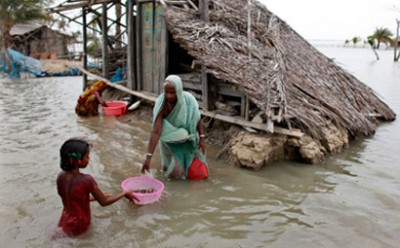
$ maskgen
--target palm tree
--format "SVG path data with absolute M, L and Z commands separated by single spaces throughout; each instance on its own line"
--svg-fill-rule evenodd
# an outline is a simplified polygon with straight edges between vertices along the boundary
M 368 36 L 367 38 L 367 42 L 370 46 L 374 53 L 378 61 L 380 59 L 378 54 L 375 49 L 376 49 L 375 40 L 377 39 L 373 36 Z
M 393 33 L 387 28 L 380 27 L 382 28 L 377 28 L 372 36 L 376 39 L 377 43 L 377 49 L 379 49 L 381 43 L 390 43 L 392 39 L 391 38 L 393 35 Z
M 353 45 L 356 46 L 356 44 L 362 40 L 359 36 L 356 36 L 352 38 Z

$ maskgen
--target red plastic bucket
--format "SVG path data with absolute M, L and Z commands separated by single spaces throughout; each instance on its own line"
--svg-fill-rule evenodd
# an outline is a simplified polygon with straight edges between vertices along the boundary
M 188 179 L 193 180 L 199 181 L 200 180 L 206 179 L 209 175 L 208 169 L 206 165 L 200 160 L 198 158 L 194 158 L 191 165 L 190 166 L 188 172 Z
M 109 116 L 117 116 L 122 115 L 126 113 L 127 102 L 121 101 L 108 101 L 106 102 L 108 106 L 108 107 L 101 106 L 102 110 L 104 115 Z

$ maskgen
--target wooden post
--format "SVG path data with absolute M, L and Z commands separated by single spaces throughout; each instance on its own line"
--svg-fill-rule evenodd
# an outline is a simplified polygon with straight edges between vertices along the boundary
M 162 29 L 161 33 L 161 37 L 160 56 L 160 66 L 159 77 L 155 80 L 158 80 L 159 86 L 159 92 L 156 93 L 160 94 L 163 90 L 163 85 L 168 65 L 167 66 L 168 56 L 167 58 L 168 52 L 168 32 L 166 27 L 165 20 L 163 17 L 159 17 L 162 18 L 162 22 L 161 29 Z M 162 8 L 166 8 L 163 5 Z
M 201 18 L 204 22 L 209 22 L 209 14 L 208 10 L 209 2 L 208 0 L 200 0 L 199 3 L 199 7 Z
M 205 65 L 201 65 L 201 72 L 202 92 L 202 101 L 203 105 L 202 108 L 207 111 L 213 109 L 212 103 L 213 105 L 211 88 L 209 83 L 208 78 L 206 71 L 207 69 Z M 200 0 L 199 3 L 199 7 L 201 18 L 205 23 L 209 22 L 209 1 L 207 0 Z
M 104 78 L 108 78 L 109 77 L 108 66 L 109 62 L 108 57 L 108 48 L 107 46 L 108 42 L 108 38 L 107 13 L 107 3 L 103 3 L 102 6 L 102 28 L 102 58 L 103 62 L 102 71 L 103 72 L 102 74 Z
M 248 41 L 248 45 L 249 59 L 250 61 L 252 57 L 251 52 L 251 10 L 250 8 L 251 2 L 252 1 L 248 0 L 247 9 L 248 7 L 248 25 L 247 29 Z M 249 99 L 247 93 L 245 96 L 245 110 L 244 117 L 247 122 L 249 119 Z
M 83 68 L 86 69 L 87 69 L 87 38 L 86 19 L 86 11 L 85 7 L 82 7 L 82 25 L 83 31 L 82 29 L 83 41 Z M 87 76 L 85 73 L 83 76 L 83 91 L 86 89 L 87 85 Z
M 141 3 L 140 1 L 136 1 L 136 13 L 137 11 L 135 27 L 136 27 L 135 33 L 136 47 L 135 46 L 136 52 L 136 90 L 140 90 L 139 91 L 143 89 L 143 82 L 142 77 L 143 79 L 142 60 L 142 50 L 143 48 L 141 40 L 142 39 L 141 35 L 142 29 L 141 24 L 142 26 L 142 20 L 141 22 L 142 16 L 142 8 Z
M 135 19 L 133 15 L 134 14 L 133 12 L 134 0 L 128 0 L 127 5 L 127 31 L 128 35 L 127 56 L 128 75 L 127 82 L 127 87 L 133 90 L 137 90 L 135 76 L 136 66 L 135 59 L 136 55 L 135 44 L 136 46 L 135 31 Z
M 250 8 L 251 2 L 252 1 L 248 0 L 247 9 L 248 7 L 248 14 L 247 12 L 248 16 L 247 28 L 248 42 L 249 58 L 250 60 L 251 58 L 251 12 Z
M 155 77 L 156 74 L 158 74 L 159 64 L 157 66 L 156 62 L 156 58 L 159 54 L 157 53 L 160 51 L 156 51 L 156 15 L 157 17 L 156 9 L 157 1 L 155 0 L 152 3 L 152 43 L 152 50 L 151 54 L 152 60 L 152 69 L 151 73 L 152 83 L 151 81 L 152 86 L 152 90 L 151 92 L 155 93 L 159 93 L 159 88 L 158 75 Z
M 122 14 L 121 7 L 121 0 L 116 0 L 115 3 L 115 10 L 116 20 L 115 25 L 116 23 L 116 29 L 115 34 L 117 38 L 116 39 L 115 48 L 119 49 L 120 47 L 121 49 L 121 18 Z

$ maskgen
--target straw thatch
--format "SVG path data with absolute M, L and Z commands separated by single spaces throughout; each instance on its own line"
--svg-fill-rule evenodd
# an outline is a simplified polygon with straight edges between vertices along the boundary
M 249 7 L 246 0 L 209 0 L 210 4 L 209 16 L 210 22 L 202 21 L 198 11 L 171 6 L 165 9 L 164 15 L 166 20 L 168 30 L 172 33 L 173 39 L 183 47 L 199 64 L 206 65 L 210 74 L 221 80 L 231 83 L 247 94 L 252 102 L 257 106 L 267 119 L 273 121 L 275 125 L 289 128 L 294 127 L 299 128 L 313 137 L 318 139 L 322 137 L 321 129 L 332 123 L 348 131 L 350 135 L 355 136 L 372 134 L 375 128 L 375 121 L 377 116 L 385 121 L 391 121 L 395 119 L 395 114 L 387 105 L 376 96 L 372 90 L 313 47 L 283 21 L 272 13 L 264 6 L 254 0 Z M 249 41 L 248 32 L 248 7 L 251 12 L 251 36 Z

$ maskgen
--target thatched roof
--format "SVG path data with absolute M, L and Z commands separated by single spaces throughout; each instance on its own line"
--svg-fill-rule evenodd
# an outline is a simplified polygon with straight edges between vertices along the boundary
M 249 49 L 248 28 L 248 9 L 247 0 L 209 0 L 211 7 L 209 11 L 210 22 L 201 21 L 198 11 L 171 6 L 166 7 L 164 14 L 168 30 L 172 33 L 173 39 L 201 64 L 206 65 L 209 73 L 220 79 L 231 83 L 247 94 L 252 102 L 277 125 L 285 127 L 296 127 L 316 138 L 322 138 L 321 128 L 331 123 L 347 130 L 353 136 L 373 134 L 375 128 L 374 119 L 378 116 L 387 122 L 395 119 L 395 114 L 386 104 L 377 97 L 371 89 L 336 64 L 312 46 L 278 17 L 269 11 L 266 7 L 255 1 L 250 5 L 251 13 L 251 49 Z

